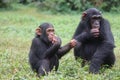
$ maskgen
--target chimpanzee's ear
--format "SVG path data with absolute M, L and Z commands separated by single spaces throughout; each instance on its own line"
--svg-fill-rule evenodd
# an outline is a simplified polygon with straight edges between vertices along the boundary
M 36 34 L 40 36 L 42 33 L 41 28 L 38 27 L 36 30 Z
M 82 15 L 82 19 L 84 20 L 87 14 L 87 12 L 83 12 Z

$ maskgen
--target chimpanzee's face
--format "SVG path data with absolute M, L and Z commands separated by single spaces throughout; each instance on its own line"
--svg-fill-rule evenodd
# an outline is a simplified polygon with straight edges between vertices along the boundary
M 54 28 L 52 27 L 50 27 L 46 29 L 46 33 L 48 37 L 49 41 L 53 41 L 52 40 L 55 35 Z
M 100 26 L 100 22 L 102 17 L 100 16 L 102 15 L 99 15 L 95 14 L 97 15 L 92 15 L 91 20 L 91 28 L 93 29 L 94 28 L 98 28 L 99 30 Z

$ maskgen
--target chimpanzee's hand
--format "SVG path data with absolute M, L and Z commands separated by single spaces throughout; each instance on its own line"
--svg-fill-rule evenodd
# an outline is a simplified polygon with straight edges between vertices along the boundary
M 92 30 L 91 28 L 91 33 L 94 37 L 98 37 L 99 35 L 99 29 L 97 28 L 93 28 Z
M 70 45 L 72 48 L 76 46 L 77 44 L 77 40 L 73 39 L 70 41 Z
M 52 42 L 53 44 L 58 42 L 58 40 L 56 35 L 55 34 L 52 38 Z

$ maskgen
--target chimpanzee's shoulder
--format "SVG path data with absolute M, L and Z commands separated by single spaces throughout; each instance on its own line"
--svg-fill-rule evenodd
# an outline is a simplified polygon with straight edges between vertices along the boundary
M 38 38 L 36 37 L 32 39 L 32 43 L 37 44 L 38 44 L 42 41 Z

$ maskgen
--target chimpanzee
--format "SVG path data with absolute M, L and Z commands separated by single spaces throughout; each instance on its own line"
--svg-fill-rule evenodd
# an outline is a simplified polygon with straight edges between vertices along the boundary
M 59 64 L 59 59 L 64 55 L 72 48 L 75 46 L 76 42 L 75 40 L 71 40 L 69 43 L 62 47 L 61 46 L 61 39 L 55 35 L 55 31 L 53 25 L 49 23 L 44 23 L 40 25 L 36 30 L 36 35 L 32 42 L 32 43 L 29 54 L 29 62 L 33 71 L 37 72 L 37 73 L 39 77 L 44 75 L 51 71 L 55 66 L 55 71 L 57 71 Z
M 86 61 L 89 62 L 90 62 L 89 72 L 92 73 L 99 73 L 99 71 L 101 67 L 101 65 L 108 65 L 108 67 L 112 67 L 112 65 L 114 65 L 115 60 L 114 49 L 115 45 L 114 44 L 114 39 L 111 31 L 109 22 L 105 19 L 102 16 L 101 12 L 95 8 L 90 8 L 88 9 L 84 12 L 83 12 L 81 21 L 80 22 L 73 36 L 73 38 L 79 42 L 80 43 L 75 46 L 77 47 L 74 47 L 74 53 L 75 59 L 78 59 L 80 57 L 82 60 L 82 67 L 84 66 Z

